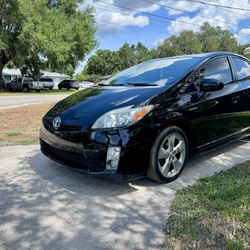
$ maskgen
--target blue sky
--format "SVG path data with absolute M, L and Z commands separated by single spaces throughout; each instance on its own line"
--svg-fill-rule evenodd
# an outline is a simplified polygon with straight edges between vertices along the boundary
M 219 26 L 224 29 L 228 29 L 234 33 L 240 43 L 250 42 L 250 11 L 234 10 L 191 2 L 187 0 L 150 0 L 153 4 L 143 0 L 86 0 L 84 6 L 89 5 L 95 7 L 95 16 L 98 30 L 96 35 L 99 45 L 96 49 L 104 49 L 117 50 L 126 42 L 131 44 L 135 44 L 140 41 L 146 46 L 151 48 L 157 45 L 157 44 L 171 35 L 178 34 L 184 30 L 189 30 L 198 31 L 201 24 L 207 21 L 213 26 Z M 219 0 L 215 1 L 203 0 L 203 2 L 241 8 L 246 9 L 250 9 L 250 4 L 248 0 Z M 173 18 L 178 21 L 172 21 L 157 17 L 152 17 L 141 12 L 147 12 L 154 15 L 159 15 L 168 18 Z M 86 61 L 86 60 L 78 66 L 77 72 L 81 71 Z M 136 10 L 132 11 L 114 5 L 117 5 Z M 177 11 L 169 8 L 179 9 L 183 11 Z M 168 6 L 168 8 L 159 6 L 160 5 Z M 179 21 L 187 22 L 183 23 Z M 192 23 L 193 25 L 186 23 Z M 94 50 L 91 54 L 94 54 Z

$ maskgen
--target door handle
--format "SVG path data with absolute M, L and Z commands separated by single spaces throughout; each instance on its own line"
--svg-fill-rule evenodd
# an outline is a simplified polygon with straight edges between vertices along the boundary
M 240 98 L 240 96 L 235 96 L 231 98 L 233 104 L 239 103 L 238 102 Z

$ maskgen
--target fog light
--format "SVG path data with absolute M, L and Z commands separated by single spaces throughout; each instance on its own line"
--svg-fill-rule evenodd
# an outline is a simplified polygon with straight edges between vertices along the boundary
M 109 147 L 107 152 L 106 167 L 107 170 L 117 170 L 120 158 L 121 147 L 120 149 L 120 147 L 116 147 L 112 146 L 110 147 Z

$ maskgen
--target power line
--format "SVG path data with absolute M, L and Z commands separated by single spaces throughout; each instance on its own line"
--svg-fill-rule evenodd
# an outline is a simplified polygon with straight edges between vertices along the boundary
M 95 10 L 96 8 L 99 9 L 104 10 L 110 12 L 115 12 L 119 13 L 126 14 L 125 12 L 115 11 L 111 9 L 106 8 L 99 6 L 95 6 Z M 165 22 L 160 20 L 152 19 L 154 20 L 150 19 L 151 22 L 155 22 L 159 23 L 170 24 L 170 22 L 171 20 Z M 137 13 L 137 11 L 135 10 L 132 12 Z
M 224 8 L 229 9 L 239 10 L 243 11 L 248 12 L 250 11 L 250 9 L 246 9 L 238 7 L 225 5 L 216 4 L 212 3 L 208 3 L 203 1 L 193 0 L 187 0 L 185 1 L 193 2 L 205 5 L 207 5 L 211 6 Z M 182 0 L 177 0 L 180 1 L 184 1 Z
M 169 5 L 166 5 L 155 3 L 151 1 L 147 0 L 140 0 L 142 1 L 153 4 L 158 5 L 158 6 L 170 9 L 177 11 L 186 13 L 193 14 L 193 12 L 191 11 L 180 9 L 168 6 Z M 234 26 L 236 25 L 240 27 L 247 27 L 244 25 L 240 25 L 235 23 L 227 22 L 222 20 L 211 18 L 198 14 L 197 16 L 199 16 L 206 19 L 220 22 L 233 25 Z
M 92 2 L 98 2 L 113 6 L 123 9 L 131 11 L 138 13 L 144 14 L 150 16 L 164 19 L 173 21 L 187 24 L 192 25 L 197 27 L 201 27 L 201 25 L 189 22 L 183 21 L 184 20 L 179 20 L 174 18 L 163 16 L 151 13 L 149 13 L 144 11 L 140 11 L 136 9 L 134 9 L 127 7 L 112 3 L 107 2 L 100 0 L 95 0 Z M 249 34 L 241 32 L 236 32 L 239 34 L 240 34 L 244 35 L 249 36 Z
M 110 5 L 115 6 L 119 8 L 125 9 L 131 11 L 132 11 L 143 14 L 151 16 L 160 18 L 173 21 L 179 22 L 192 25 L 200 27 L 200 25 L 180 20 L 176 20 L 175 18 L 167 17 L 151 13 L 145 12 L 146 11 L 141 11 L 127 7 L 111 3 L 100 0 L 94 0 L 94 2 L 99 2 Z
M 217 7 L 223 11 L 229 12 L 235 14 L 239 16 L 243 16 L 249 18 L 249 15 L 242 13 L 237 12 L 232 10 L 223 8 L 224 7 L 216 6 L 211 6 L 213 7 Z M 172 1 L 190 1 L 188 0 L 169 0 Z

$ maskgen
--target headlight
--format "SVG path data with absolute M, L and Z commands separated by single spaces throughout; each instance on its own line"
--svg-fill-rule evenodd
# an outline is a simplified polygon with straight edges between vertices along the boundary
M 93 129 L 108 128 L 115 128 L 120 127 L 129 126 L 139 121 L 140 120 L 151 111 L 154 107 L 153 105 L 149 105 L 147 106 L 135 108 L 131 108 L 131 106 L 123 108 L 113 110 L 103 115 L 99 118 L 95 122 L 92 127 Z

